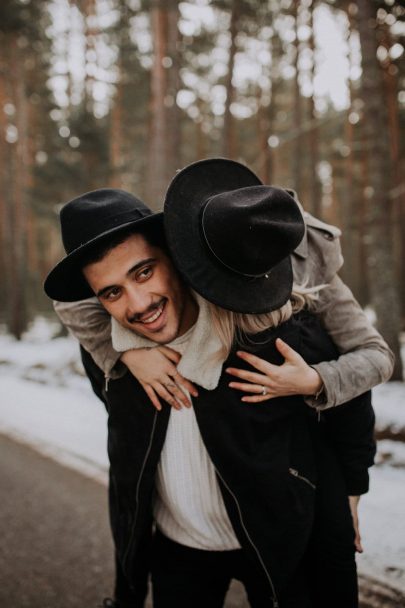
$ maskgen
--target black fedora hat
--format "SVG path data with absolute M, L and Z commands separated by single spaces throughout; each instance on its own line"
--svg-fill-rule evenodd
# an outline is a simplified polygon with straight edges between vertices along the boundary
M 287 302 L 291 294 L 293 279 L 290 255 L 302 240 L 305 231 L 304 222 L 298 206 L 293 197 L 283 189 L 263 185 L 257 176 L 245 166 L 235 161 L 218 158 L 199 161 L 188 166 L 179 172 L 172 181 L 167 192 L 164 207 L 164 221 L 167 242 L 177 268 L 193 289 L 212 303 L 236 312 L 259 314 L 277 309 Z
M 62 209 L 60 215 L 61 230 L 63 243 L 67 255 L 53 269 L 48 275 L 44 284 L 44 290 L 49 297 L 56 300 L 69 302 L 93 297 L 94 293 L 89 286 L 82 273 L 83 261 L 90 251 L 110 239 L 121 231 L 129 231 L 140 232 L 147 227 L 154 226 L 163 230 L 162 213 L 154 213 L 141 201 L 126 191 L 115 189 L 99 189 L 84 194 L 68 202 Z

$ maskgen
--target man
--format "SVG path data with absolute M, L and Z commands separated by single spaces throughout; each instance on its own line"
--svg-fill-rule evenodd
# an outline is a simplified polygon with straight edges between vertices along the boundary
M 84 268 L 84 276 L 104 305 L 122 325 L 143 336 L 150 337 L 157 343 L 166 343 L 178 335 L 183 335 L 192 327 L 197 315 L 196 305 L 171 266 L 170 262 L 160 248 L 138 234 L 127 235 L 123 242 L 111 241 L 114 232 L 120 233 L 129 222 L 112 227 L 110 223 L 107 230 L 103 230 L 102 218 L 94 222 L 97 231 L 91 235 L 91 225 L 85 227 L 90 229 L 71 243 L 65 238 L 65 243 L 70 254 L 46 282 L 49 295 L 64 299 L 75 299 L 89 295 L 89 288 L 77 273 L 78 265 Z M 91 249 L 95 241 L 109 240 L 109 246 L 95 257 L 86 257 L 87 251 Z M 125 194 L 109 191 L 99 191 L 96 197 L 106 197 L 125 198 Z M 62 218 L 62 223 L 80 228 L 83 218 L 74 220 L 67 217 Z M 157 221 L 155 217 L 147 222 L 143 219 L 132 220 L 131 225 L 142 220 L 144 228 Z M 110 410 L 110 438 L 113 443 L 114 429 L 114 415 L 112 419 Z M 142 469 L 148 467 L 148 452 L 146 448 L 146 459 L 142 461 Z M 139 477 L 135 493 L 138 494 L 143 477 Z M 120 208 L 118 204 L 113 207 L 116 215 L 120 216 Z M 123 559 L 129 558 L 131 546 L 128 546 Z M 76 283 L 73 289 L 68 276 L 72 269 L 71 281 Z M 136 415 L 142 417 L 147 413 L 138 411 Z M 128 208 L 121 212 L 126 217 Z M 125 460 L 120 465 L 125 469 L 126 464 Z M 155 432 L 154 422 L 152 428 L 152 437 Z M 139 445 L 146 438 L 139 438 Z M 56 295 L 54 288 L 56 284 L 58 290 Z M 127 439 L 134 442 L 134 436 Z M 70 236 L 74 235 L 74 231 L 70 231 Z M 143 544 L 141 537 L 138 544 Z M 126 264 L 131 259 L 131 265 Z M 158 442 L 163 440 L 161 435 Z

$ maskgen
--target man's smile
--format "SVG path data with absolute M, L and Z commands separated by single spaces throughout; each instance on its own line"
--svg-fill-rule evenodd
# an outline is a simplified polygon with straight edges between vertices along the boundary
M 164 305 L 162 304 L 154 314 L 147 318 L 144 318 L 141 322 L 145 324 L 149 324 L 153 322 L 158 319 L 161 315 L 163 311 Z
M 147 327 L 148 331 L 152 331 L 155 332 L 160 331 L 165 324 L 167 319 L 166 320 L 167 314 L 164 314 L 166 311 L 167 298 L 162 298 L 159 302 L 151 306 L 149 310 L 144 313 L 136 314 L 129 318 L 128 321 L 131 325 L 137 324 L 141 324 Z

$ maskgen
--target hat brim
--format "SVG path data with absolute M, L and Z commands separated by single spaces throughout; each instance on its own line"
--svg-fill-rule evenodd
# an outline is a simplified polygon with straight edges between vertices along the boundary
M 95 296 L 93 291 L 85 279 L 82 272 L 82 265 L 83 257 L 88 255 L 92 248 L 101 244 L 110 238 L 133 227 L 135 232 L 142 232 L 143 228 L 155 225 L 157 229 L 163 230 L 163 213 L 155 213 L 133 221 L 122 224 L 100 234 L 95 238 L 91 240 L 74 250 L 58 263 L 48 275 L 44 283 L 44 288 L 45 292 L 51 299 L 63 302 L 71 302 L 90 298 Z
M 291 295 L 293 280 L 292 266 L 290 256 L 284 259 L 265 276 L 257 278 L 250 278 L 231 271 L 215 260 L 208 250 L 200 228 L 200 215 L 207 199 L 219 193 L 262 184 L 259 178 L 244 165 L 227 159 L 207 159 L 188 166 L 176 175 L 167 191 L 164 208 L 164 222 L 167 242 L 176 267 L 185 280 L 196 292 L 209 301 L 223 308 L 236 312 L 258 314 L 278 309 L 287 302 Z

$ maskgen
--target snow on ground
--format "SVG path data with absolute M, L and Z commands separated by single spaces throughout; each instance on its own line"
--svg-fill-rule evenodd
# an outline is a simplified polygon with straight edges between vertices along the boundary
M 104 406 L 94 395 L 82 369 L 76 340 L 70 337 L 50 339 L 52 335 L 52 328 L 40 319 L 22 342 L 18 342 L 8 335 L 0 335 L 0 431 L 35 448 L 42 453 L 97 479 L 106 482 L 108 468 L 106 414 Z
M 103 404 L 94 396 L 81 368 L 77 344 L 73 338 L 52 338 L 59 328 L 39 319 L 20 343 L 9 336 L 0 334 L 0 432 L 29 444 L 46 455 L 102 482 L 107 483 L 108 460 L 106 450 L 106 414 Z M 365 553 L 358 558 L 360 572 L 405 594 L 405 531 L 404 516 L 405 494 L 405 443 L 384 438 L 379 444 L 377 464 L 371 471 L 371 490 L 360 502 L 361 531 Z M 397 382 L 378 387 L 373 391 L 378 430 L 390 428 L 394 432 L 405 431 L 405 384 Z

